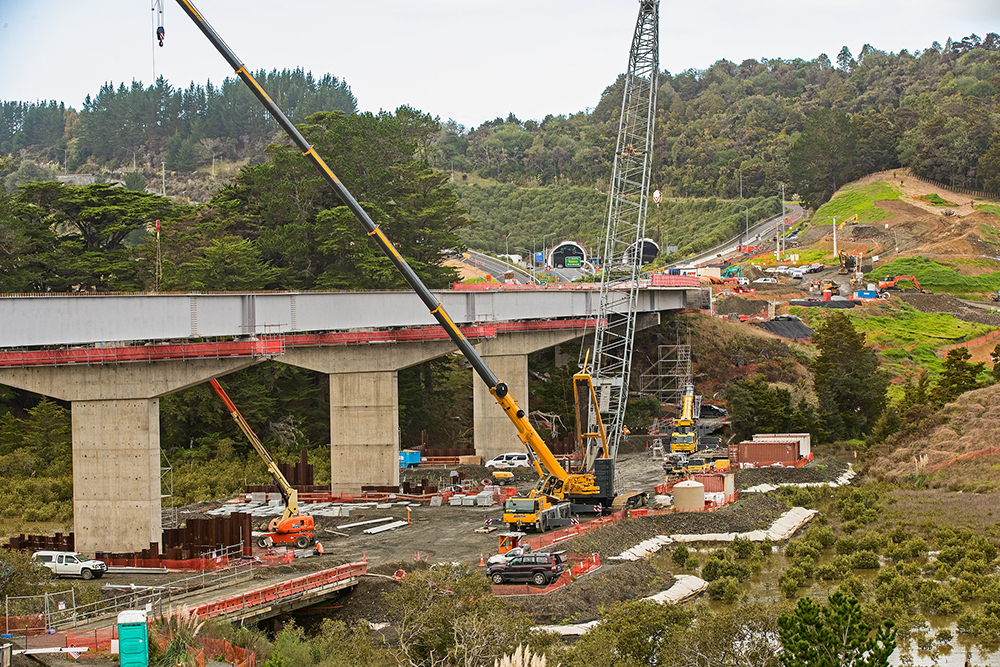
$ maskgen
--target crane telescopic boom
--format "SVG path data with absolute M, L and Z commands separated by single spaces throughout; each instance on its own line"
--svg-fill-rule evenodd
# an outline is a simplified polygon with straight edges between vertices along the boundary
M 285 510 L 280 520 L 283 521 L 289 518 L 300 515 L 296 489 L 290 485 L 280 470 L 276 462 L 248 424 L 217 380 L 213 378 L 210 383 L 223 402 L 236 423 L 246 436 L 256 451 L 264 461 L 268 471 L 272 476 L 281 494 L 285 504 Z
M 342 201 L 348 207 L 370 236 L 401 274 L 473 367 L 516 428 L 518 437 L 531 451 L 549 475 L 562 481 L 567 492 L 577 489 L 595 489 L 593 474 L 572 475 L 563 468 L 530 423 L 524 410 L 519 407 L 515 398 L 509 391 L 507 385 L 499 380 L 454 323 L 441 304 L 420 279 L 362 207 L 298 130 L 253 77 L 246 67 L 189 0 L 177 0 L 178 4 L 220 53 L 303 154 L 316 168 Z

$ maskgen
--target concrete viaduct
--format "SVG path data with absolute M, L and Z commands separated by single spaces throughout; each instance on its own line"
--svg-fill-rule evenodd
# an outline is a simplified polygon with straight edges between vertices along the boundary
M 162 539 L 158 398 L 269 359 L 329 375 L 332 484 L 334 490 L 358 490 L 361 484 L 398 485 L 398 370 L 455 352 L 455 347 L 415 295 L 409 292 L 322 292 L 69 295 L 0 295 L 0 383 L 71 402 L 73 457 L 74 529 L 78 550 L 138 551 Z M 434 293 L 499 378 L 506 382 L 522 405 L 528 405 L 527 354 L 578 338 L 592 330 L 600 296 L 595 288 L 576 287 L 438 291 Z M 474 381 L 474 440 L 477 453 L 488 458 L 512 449 L 517 441 L 513 429 L 481 381 Z M 681 278 L 676 286 L 643 287 L 639 295 L 639 312 L 645 327 L 659 322 L 659 312 L 685 308 L 687 291 L 697 287 Z

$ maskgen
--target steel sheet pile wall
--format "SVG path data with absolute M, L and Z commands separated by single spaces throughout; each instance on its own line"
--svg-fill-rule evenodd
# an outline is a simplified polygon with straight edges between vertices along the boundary
M 29 551 L 47 550 L 58 551 L 75 551 L 74 546 L 74 533 L 64 534 L 56 532 L 54 536 L 32 535 L 21 534 L 10 538 L 7 547 L 11 549 Z
M 188 518 L 184 528 L 164 530 L 162 534 L 163 544 L 162 554 L 158 544 L 152 542 L 149 548 L 138 552 L 125 553 L 97 552 L 95 557 L 101 560 L 118 562 L 122 561 L 139 560 L 146 562 L 157 561 L 183 561 L 202 558 L 205 553 L 236 545 L 243 544 L 243 555 L 252 556 L 251 515 L 237 512 L 226 517 Z
M 306 450 L 300 450 L 300 460 L 296 465 L 279 462 L 277 464 L 282 474 L 292 486 L 310 486 L 314 485 L 314 470 L 312 465 L 308 463 L 307 459 L 308 455 Z

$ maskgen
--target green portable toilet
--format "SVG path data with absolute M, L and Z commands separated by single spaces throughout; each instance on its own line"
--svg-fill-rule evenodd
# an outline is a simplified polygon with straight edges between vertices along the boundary
M 147 618 L 145 610 L 127 610 L 119 613 L 117 620 L 120 663 L 121 667 L 148 667 L 149 660 Z

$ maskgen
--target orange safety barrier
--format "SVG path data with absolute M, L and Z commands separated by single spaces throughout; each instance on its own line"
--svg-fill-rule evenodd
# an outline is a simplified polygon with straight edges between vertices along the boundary
M 191 608 L 189 612 L 194 616 L 209 618 L 237 611 L 267 604 L 280 599 L 353 577 L 365 575 L 367 571 L 367 562 L 349 564 L 303 576 L 287 581 Z
M 493 591 L 495 595 L 509 596 L 514 595 L 545 595 L 571 584 L 577 579 L 600 568 L 602 564 L 599 553 L 594 553 L 576 562 L 572 563 L 570 567 L 564 571 L 557 580 L 544 587 L 537 587 L 531 584 L 506 584 L 493 586 Z M 571 561 L 581 554 L 569 554 Z
M 117 623 L 111 627 L 91 630 L 82 630 L 74 629 L 66 631 L 63 646 L 67 647 L 86 647 L 93 651 L 110 650 L 112 645 L 112 640 L 117 638 Z
M 68 349 L 56 349 L 0 352 L 0 367 L 48 366 L 82 364 L 94 364 L 229 357 L 264 356 L 280 355 L 284 353 L 284 340 L 280 338 L 262 338 L 248 341 L 225 341 L 201 343 L 161 344 L 146 346 L 98 347 L 83 347 Z
M 596 529 L 616 523 L 625 518 L 625 510 L 584 523 L 559 529 L 523 542 L 528 544 L 535 550 L 570 539 Z

